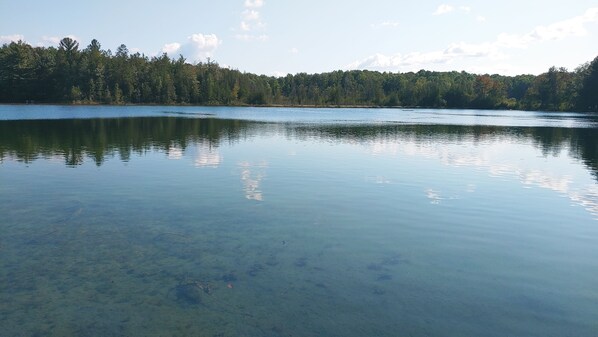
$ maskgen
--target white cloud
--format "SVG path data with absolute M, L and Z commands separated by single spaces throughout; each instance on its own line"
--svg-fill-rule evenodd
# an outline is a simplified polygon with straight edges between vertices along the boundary
M 450 6 L 452 5 L 443 4 L 439 6 L 433 14 L 434 15 L 440 15 L 449 13 L 453 11 L 454 11 L 454 7 Z
M 240 24 L 240 27 L 242 31 L 250 31 L 251 29 L 251 28 L 250 24 L 249 24 L 244 21 L 243 20 Z
M 266 25 L 260 20 L 259 19 L 259 12 L 257 15 L 253 15 L 247 16 L 245 20 L 241 21 L 240 25 L 240 29 L 243 31 L 247 32 L 257 30 L 264 30 Z
M 468 71 L 477 74 L 500 74 L 505 75 L 512 76 L 529 73 L 530 69 L 524 66 L 516 66 L 508 63 L 490 62 L 489 64 L 473 66 L 468 67 Z
M 486 21 L 486 17 L 479 15 L 477 16 L 476 17 L 476 21 L 480 22 L 484 22 Z
M 299 49 L 295 47 L 292 48 L 288 51 L 292 54 L 297 54 L 299 53 Z
M 279 78 L 287 76 L 289 73 L 290 72 L 275 71 L 271 73 L 271 77 L 272 76 Z
M 197 49 L 212 51 L 216 49 L 221 42 L 215 34 L 206 34 L 208 35 L 200 34 L 193 34 L 188 38 L 193 46 L 194 45 Z
M 263 6 L 264 5 L 264 1 L 262 0 L 245 0 L 244 5 L 245 7 L 250 8 L 259 8 Z
M 7 44 L 12 42 L 25 41 L 25 39 L 23 35 L 19 34 L 14 34 L 12 35 L 4 35 L 0 36 L 0 45 L 5 43 Z
M 176 42 L 173 43 L 165 44 L 161 50 L 163 52 L 168 54 L 172 56 L 174 56 L 173 54 L 177 53 L 181 48 L 181 44 Z
M 585 28 L 586 23 L 598 22 L 598 8 L 590 8 L 582 15 L 545 26 L 539 26 L 535 28 L 530 32 L 526 34 L 500 34 L 495 42 L 498 46 L 506 48 L 525 48 L 535 42 L 539 42 L 553 40 L 559 40 L 573 36 L 584 36 L 588 34 Z
M 41 41 L 36 44 L 39 46 L 47 47 L 50 46 L 58 46 L 61 40 L 66 37 L 70 38 L 76 41 L 80 41 L 79 40 L 77 36 L 71 34 L 66 36 L 61 37 L 57 36 L 42 36 Z
M 486 57 L 491 56 L 496 58 L 500 57 L 500 55 L 497 46 L 493 43 L 470 44 L 462 42 L 450 44 L 442 53 L 451 57 Z
M 215 34 L 192 34 L 188 39 L 188 43 L 183 47 L 184 55 L 190 56 L 193 60 L 197 61 L 204 58 L 211 57 L 215 51 L 221 43 L 221 42 Z
M 550 26 L 541 26 L 537 27 L 528 35 L 532 38 L 538 40 L 553 40 L 565 38 L 569 36 L 583 36 L 587 34 L 587 32 L 584 26 L 587 23 L 598 22 L 598 8 L 589 8 L 583 15 L 549 25 Z
M 52 36 L 42 36 L 42 43 L 47 43 L 56 45 L 60 42 L 61 38 L 60 37 Z
M 215 51 L 222 42 L 215 34 L 203 34 L 199 33 L 197 34 L 193 34 L 187 38 L 187 42 L 183 44 L 176 42 L 165 44 L 161 51 L 166 53 L 171 57 L 175 57 L 181 54 L 185 57 L 195 62 L 199 61 L 212 56 Z
M 264 32 L 266 25 L 261 19 L 261 13 L 256 9 L 263 7 L 265 3 L 263 0 L 246 0 L 244 3 L 245 10 L 241 11 L 241 21 L 238 28 L 244 33 L 235 35 L 236 39 L 244 41 L 265 41 L 269 38 Z M 255 33 L 255 31 L 261 32 L 262 33 Z
M 395 21 L 383 21 L 383 22 L 372 24 L 370 26 L 375 29 L 384 28 L 395 28 L 399 26 L 400 24 L 399 22 Z
M 258 21 L 260 18 L 260 14 L 258 11 L 254 10 L 247 9 L 241 13 L 244 20 L 249 21 Z
M 492 57 L 496 59 L 505 57 L 500 54 L 497 47 L 491 43 L 477 44 L 469 44 L 461 42 L 452 44 L 442 51 L 420 52 L 414 52 L 403 55 L 399 53 L 392 55 L 375 54 L 361 61 L 354 62 L 347 67 L 351 69 L 366 69 L 379 68 L 387 70 L 397 69 L 405 67 L 416 68 L 431 64 L 437 64 L 448 63 L 454 60 L 469 57 L 479 58 L 480 57 Z
M 508 57 L 501 51 L 505 49 L 525 48 L 533 43 L 552 40 L 558 40 L 573 36 L 581 36 L 588 35 L 584 25 L 593 22 L 598 22 L 598 8 L 590 8 L 582 15 L 546 26 L 539 26 L 526 34 L 499 34 L 494 41 L 475 44 L 461 42 L 451 44 L 443 50 L 424 52 L 413 52 L 405 54 L 398 53 L 393 55 L 375 54 L 350 64 L 346 67 L 352 69 L 372 69 L 396 71 L 405 68 L 412 70 L 420 69 L 432 64 L 448 63 L 456 60 L 470 57 L 479 58 L 490 58 L 494 60 L 504 59 Z M 449 5 L 442 5 L 437 12 L 448 10 Z M 505 65 L 504 69 L 513 68 Z
M 439 6 L 438 7 L 435 12 L 431 13 L 434 15 L 440 15 L 447 14 L 453 12 L 458 9 L 459 11 L 467 13 L 471 13 L 473 9 L 469 6 L 460 6 L 456 9 L 453 5 L 443 4 Z
M 416 66 L 435 63 L 442 63 L 446 62 L 446 57 L 440 52 L 430 52 L 426 53 L 415 52 L 403 55 L 399 53 L 392 55 L 386 55 L 377 53 L 362 60 L 354 62 L 347 67 L 350 69 L 395 69 L 407 66 Z

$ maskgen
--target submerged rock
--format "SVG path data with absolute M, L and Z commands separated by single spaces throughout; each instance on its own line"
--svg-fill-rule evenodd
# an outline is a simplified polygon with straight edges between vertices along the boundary
M 307 258 L 305 257 L 300 257 L 302 258 L 298 258 L 294 263 L 294 266 L 299 267 L 305 267 L 307 264 Z
M 237 278 L 233 272 L 231 272 L 226 274 L 225 274 L 221 277 L 222 281 L 227 282 L 232 282 L 237 281 Z
M 388 274 L 381 274 L 377 277 L 377 281 L 387 281 L 392 279 L 392 275 Z
M 211 294 L 211 288 L 209 284 L 201 282 L 194 281 L 178 284 L 175 288 L 175 292 L 177 300 L 184 303 L 193 305 L 202 304 L 202 296 Z
M 200 304 L 202 301 L 201 295 L 203 291 L 193 284 L 180 284 L 175 287 L 175 291 L 177 300 L 184 303 L 189 304 L 195 305 Z
M 263 271 L 264 267 L 260 264 L 254 264 L 248 269 L 247 274 L 253 277 L 255 277 L 259 272 Z

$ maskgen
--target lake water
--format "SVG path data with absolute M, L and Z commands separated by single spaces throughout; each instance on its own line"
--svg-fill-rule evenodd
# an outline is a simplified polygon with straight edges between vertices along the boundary
M 598 336 L 598 117 L 594 115 L 508 111 L 440 110 L 144 107 L 0 106 L 0 336 L 565 336 Z

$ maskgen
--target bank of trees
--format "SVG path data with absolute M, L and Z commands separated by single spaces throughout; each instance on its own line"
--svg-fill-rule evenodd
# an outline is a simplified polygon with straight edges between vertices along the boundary
M 165 54 L 151 58 L 137 53 L 131 54 L 125 45 L 119 46 L 114 53 L 103 49 L 98 41 L 94 40 L 84 48 L 71 38 L 63 38 L 57 48 L 33 47 L 23 42 L 14 42 L 0 46 L 0 103 L 24 103 L 143 104 L 251 105 L 386 106 L 457 108 L 598 111 L 598 57 L 573 71 L 553 67 L 541 75 L 502 76 L 498 75 L 479 75 L 462 72 L 437 72 L 425 71 L 402 73 L 394 73 L 359 70 L 312 74 L 302 73 L 280 77 L 257 75 L 223 67 L 212 61 L 190 64 L 182 56 L 173 60 Z

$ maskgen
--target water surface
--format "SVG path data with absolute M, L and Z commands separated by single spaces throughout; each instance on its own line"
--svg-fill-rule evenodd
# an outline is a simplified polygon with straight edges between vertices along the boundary
M 243 108 L 0 106 L 0 325 L 7 336 L 112 336 L 133 335 L 156 336 L 186 335 L 207 336 L 393 336 L 400 335 L 457 336 L 594 336 L 598 330 L 598 157 L 595 116 L 565 113 L 375 109 L 275 109 Z

